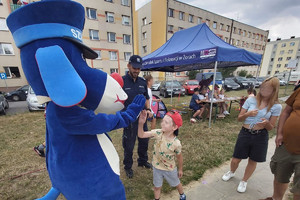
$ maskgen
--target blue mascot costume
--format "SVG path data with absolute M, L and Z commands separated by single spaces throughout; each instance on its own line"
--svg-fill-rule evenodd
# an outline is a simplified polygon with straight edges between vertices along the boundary
M 127 126 L 137 118 L 145 103 L 145 98 L 141 95 L 137 96 L 126 111 L 120 112 L 124 107 L 123 103 L 127 99 L 127 95 L 122 89 L 122 78 L 116 74 L 112 77 L 100 70 L 89 68 L 84 59 L 85 58 L 93 59 L 97 57 L 96 53 L 82 43 L 82 32 L 85 20 L 84 7 L 78 3 L 67 0 L 45 0 L 29 4 L 13 12 L 7 19 L 7 24 L 13 35 L 16 44 L 20 49 L 22 66 L 27 79 L 35 92 L 40 103 L 47 103 L 46 130 L 46 162 L 48 171 L 52 184 L 52 188 L 42 199 L 56 199 L 61 192 L 67 199 L 90 200 L 98 199 L 111 200 L 126 199 L 124 187 L 119 177 L 119 158 L 106 132 Z

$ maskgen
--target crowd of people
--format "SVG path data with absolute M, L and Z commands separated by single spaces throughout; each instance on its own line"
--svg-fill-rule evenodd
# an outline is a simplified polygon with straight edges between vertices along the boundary
M 241 193 L 245 192 L 247 188 L 247 182 L 256 169 L 257 163 L 265 162 L 267 153 L 269 136 L 268 132 L 276 127 L 276 123 L 279 117 L 277 129 L 276 144 L 276 149 L 271 161 L 270 166 L 271 170 L 274 175 L 274 191 L 273 196 L 264 200 L 281 200 L 287 188 L 290 179 L 293 173 L 294 175 L 293 185 L 291 191 L 294 195 L 294 200 L 300 200 L 300 126 L 298 120 L 300 120 L 300 84 L 297 85 L 293 94 L 287 99 L 285 108 L 281 114 L 282 107 L 278 100 L 279 86 L 279 80 L 274 77 L 270 77 L 263 82 L 260 87 L 258 94 L 254 88 L 247 89 L 248 96 L 242 98 L 240 105 L 240 112 L 238 116 L 238 121 L 244 122 L 242 126 L 235 145 L 229 171 L 224 174 L 221 179 L 226 182 L 235 176 L 235 173 L 242 159 L 248 159 L 248 163 L 245 169 L 243 177 L 237 187 L 237 191 Z M 129 97 L 125 102 L 125 109 L 132 101 L 135 96 L 142 93 L 146 99 L 145 108 L 141 113 L 137 120 L 123 130 L 122 142 L 124 151 L 124 158 L 123 162 L 126 175 L 130 179 L 134 177 L 134 173 L 132 167 L 134 162 L 132 158 L 136 139 L 138 139 L 138 153 L 137 166 L 152 169 L 153 176 L 154 194 L 156 200 L 160 199 L 161 189 L 164 179 L 168 182 L 171 187 L 175 187 L 178 191 L 180 200 L 186 199 L 180 179 L 183 175 L 183 165 L 182 146 L 178 137 L 179 129 L 182 125 L 183 121 L 181 115 L 175 111 L 167 112 L 160 124 L 161 128 L 156 129 L 156 116 L 151 108 L 151 104 L 155 101 L 159 103 L 159 99 L 154 100 L 152 96 L 151 87 L 153 83 L 153 78 L 150 74 L 144 78 L 139 77 L 140 72 L 142 65 L 142 57 L 134 55 L 129 59 L 128 68 L 128 72 L 123 78 L 124 84 L 123 88 Z M 208 119 L 210 108 L 210 98 L 222 100 L 226 98 L 225 90 L 217 85 L 214 86 L 214 93 L 208 88 L 213 79 L 213 75 L 208 79 L 204 80 L 199 83 L 199 87 L 194 89 L 194 93 L 191 98 L 189 106 L 193 111 L 191 122 L 196 122 L 202 119 L 206 111 Z M 228 106 L 224 101 L 220 101 L 217 105 L 219 108 L 219 115 L 224 116 L 229 115 Z M 152 162 L 148 162 L 148 146 L 149 138 L 155 139 Z M 44 143 L 33 148 L 40 156 L 44 156 L 45 143 Z M 147 129 L 147 120 L 151 120 L 151 130 Z

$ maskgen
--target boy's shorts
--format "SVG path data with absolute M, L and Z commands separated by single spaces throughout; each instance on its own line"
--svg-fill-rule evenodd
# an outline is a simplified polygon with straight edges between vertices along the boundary
M 300 155 L 294 154 L 290 154 L 286 149 L 284 145 L 279 146 L 281 147 L 277 147 L 273 156 L 271 159 L 270 166 L 271 170 L 274 175 L 276 180 L 280 183 L 289 183 L 289 181 L 293 173 L 294 173 L 293 184 L 291 191 L 291 192 L 295 194 L 300 195 Z
M 195 106 L 191 106 L 189 107 L 195 111 L 199 110 L 204 106 L 198 105 L 193 105 Z
M 163 183 L 163 179 L 165 178 L 171 187 L 175 187 L 179 185 L 180 183 L 180 181 L 178 177 L 178 173 L 176 168 L 172 171 L 161 170 L 154 167 L 153 168 L 153 182 L 154 186 L 158 188 L 158 187 L 162 187 Z
M 236 142 L 233 155 L 234 158 L 242 159 L 246 159 L 249 158 L 254 161 L 257 162 L 265 162 L 266 160 L 267 151 L 268 145 L 268 138 L 269 140 L 268 131 L 265 129 L 262 133 L 256 134 L 252 134 L 247 132 L 242 128 L 238 136 L 237 142 Z

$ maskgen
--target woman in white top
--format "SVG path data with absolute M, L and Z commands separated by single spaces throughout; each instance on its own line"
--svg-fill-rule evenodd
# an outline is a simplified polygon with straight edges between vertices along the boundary
M 149 98 L 150 108 L 153 115 L 151 123 L 151 130 L 155 129 L 156 123 L 156 116 L 152 109 L 152 107 L 151 107 L 153 102 L 159 102 L 162 100 L 158 99 L 153 99 L 153 97 L 152 93 L 151 88 L 153 84 L 153 77 L 150 75 L 148 75 L 144 77 L 147 83 L 148 91 Z

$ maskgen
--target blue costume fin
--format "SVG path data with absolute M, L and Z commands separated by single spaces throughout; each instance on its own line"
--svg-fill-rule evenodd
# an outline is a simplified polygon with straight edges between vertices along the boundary
M 56 200 L 60 194 L 60 192 L 56 189 L 52 187 L 48 193 L 43 197 L 36 200 Z
M 48 94 L 52 101 L 56 104 L 63 107 L 68 107 L 76 105 L 83 101 L 86 96 L 87 92 L 86 86 L 81 78 L 76 71 L 73 66 L 68 59 L 61 47 L 56 45 L 43 48 L 39 48 L 36 52 L 36 59 L 40 72 L 42 79 Z

